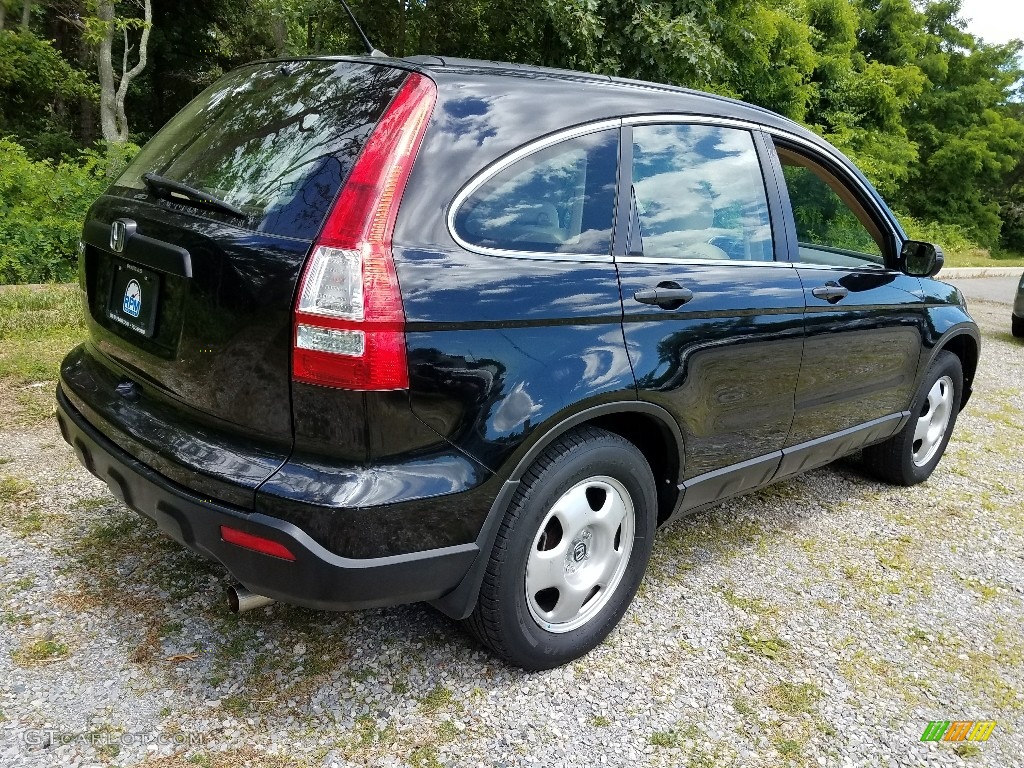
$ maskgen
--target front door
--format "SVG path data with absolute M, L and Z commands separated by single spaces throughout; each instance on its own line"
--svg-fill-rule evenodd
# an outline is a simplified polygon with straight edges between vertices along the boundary
M 795 415 L 779 477 L 809 469 L 891 435 L 899 426 L 913 398 L 922 348 L 923 298 L 919 280 L 893 269 L 899 241 L 886 219 L 859 187 L 857 181 L 831 162 L 807 150 L 776 141 L 781 168 L 783 204 L 790 212 L 790 257 L 803 284 L 806 300 L 804 359 L 796 391 Z
M 775 474 L 791 426 L 803 341 L 804 294 L 796 268 L 776 256 L 782 237 L 773 237 L 773 221 L 780 213 L 770 210 L 757 134 L 744 129 L 704 124 L 658 123 L 624 127 L 621 198 L 619 232 L 628 233 L 616 241 L 616 256 L 624 314 L 624 336 L 641 399 L 663 406 L 676 417 L 685 443 L 682 510 L 764 484 Z

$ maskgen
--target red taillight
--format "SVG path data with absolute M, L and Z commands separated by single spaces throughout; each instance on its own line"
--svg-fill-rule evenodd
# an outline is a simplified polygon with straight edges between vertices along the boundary
M 405 389 L 409 385 L 404 329 L 405 316 L 392 254 L 392 236 L 399 205 L 436 99 L 436 88 L 430 79 L 412 72 L 394 98 L 366 144 L 326 222 L 302 277 L 294 318 L 293 337 L 293 380 L 307 383 L 357 390 Z
M 289 561 L 296 561 L 295 555 L 282 544 L 273 540 L 247 533 L 235 528 L 221 525 L 220 530 L 221 538 L 226 542 L 257 552 Z

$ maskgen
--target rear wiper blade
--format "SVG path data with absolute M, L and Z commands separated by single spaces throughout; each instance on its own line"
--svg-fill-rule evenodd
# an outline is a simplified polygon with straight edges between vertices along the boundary
M 184 197 L 189 201 L 197 203 L 243 218 L 248 218 L 247 214 L 239 208 L 207 193 L 176 180 L 150 173 L 144 173 L 142 178 L 148 188 L 153 194 L 170 199 L 172 192 Z

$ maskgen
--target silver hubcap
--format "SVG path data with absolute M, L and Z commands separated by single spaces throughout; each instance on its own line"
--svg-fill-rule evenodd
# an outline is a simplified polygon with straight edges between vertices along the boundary
M 914 461 L 917 466 L 922 466 L 930 462 L 939 448 L 947 429 L 952 411 L 953 385 L 950 376 L 944 376 L 937 380 L 928 393 L 916 426 L 912 448 Z
M 621 581 L 630 557 L 634 536 L 634 512 L 631 498 L 620 482 L 608 476 L 596 476 L 578 483 L 563 494 L 548 511 L 534 539 L 526 567 L 525 588 L 529 613 L 541 628 L 554 633 L 563 633 L 577 629 L 599 613 L 611 597 Z

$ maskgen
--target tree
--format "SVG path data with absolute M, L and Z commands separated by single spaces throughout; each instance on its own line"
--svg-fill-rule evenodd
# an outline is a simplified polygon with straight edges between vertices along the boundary
M 144 0 L 142 19 L 118 14 L 117 0 L 95 0 L 95 17 L 86 21 L 86 32 L 97 45 L 97 58 L 100 89 L 100 120 L 103 139 L 112 144 L 125 144 L 129 138 L 129 123 L 126 112 L 125 103 L 130 85 L 146 68 L 150 34 L 152 29 L 152 0 Z M 114 59 L 114 38 L 119 31 L 123 39 L 120 74 L 119 79 L 115 72 Z M 129 69 L 129 63 L 131 51 L 130 33 L 135 30 L 141 30 L 136 64 Z
M 0 32 L 0 136 L 14 135 L 33 159 L 51 158 L 57 159 L 64 153 L 72 153 L 77 147 L 73 137 L 77 117 L 69 107 L 77 107 L 81 99 L 91 108 L 96 103 L 96 89 L 83 72 L 69 65 L 48 41 L 40 40 L 30 33 Z
M 901 192 L 909 212 L 923 219 L 959 224 L 984 246 L 998 246 L 1002 227 L 1001 208 L 1011 215 L 1022 201 L 1015 180 L 1024 161 L 1024 124 L 1018 115 L 1016 88 L 1024 75 L 1019 61 L 1023 45 L 1018 40 L 1004 45 L 985 45 L 966 32 L 960 16 L 960 0 L 946 0 L 924 8 L 924 43 L 919 62 L 929 82 L 906 121 L 910 138 L 920 147 L 920 161 L 914 164 Z

